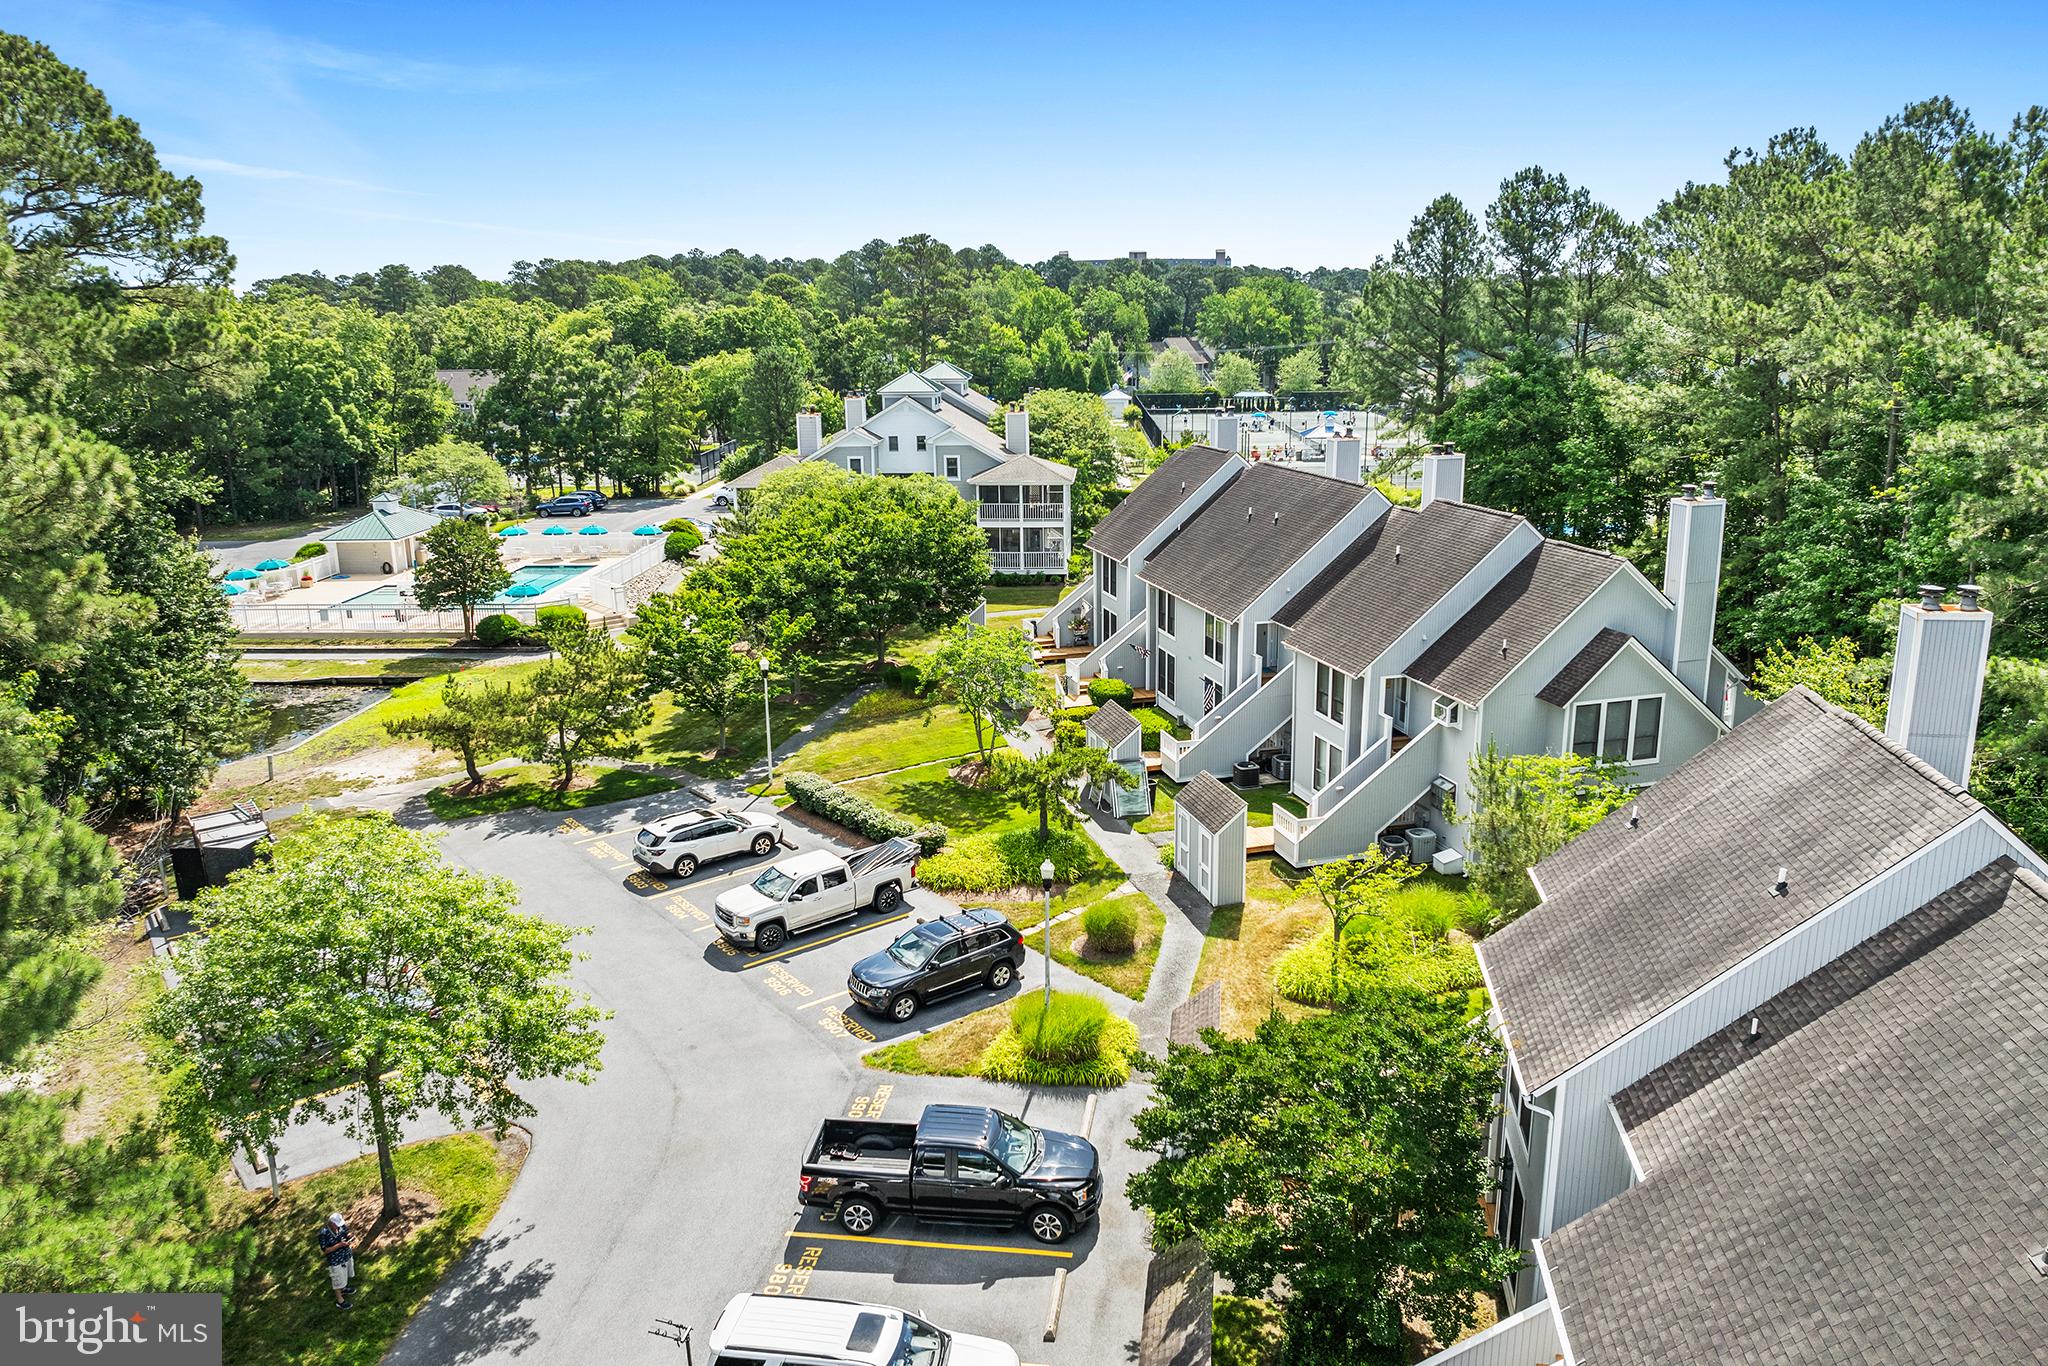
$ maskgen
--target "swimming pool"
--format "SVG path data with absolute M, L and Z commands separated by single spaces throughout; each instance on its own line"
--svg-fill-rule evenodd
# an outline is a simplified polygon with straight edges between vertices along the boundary
M 530 585 L 540 591 L 536 594 L 512 597 L 502 593 L 482 603 L 479 607 L 496 608 L 534 604 L 570 580 L 595 567 L 594 563 L 526 565 L 511 570 L 512 584 L 507 587 Z M 412 605 L 409 592 L 403 596 L 395 586 L 386 585 L 366 592 L 336 605 L 343 608 L 395 607 Z

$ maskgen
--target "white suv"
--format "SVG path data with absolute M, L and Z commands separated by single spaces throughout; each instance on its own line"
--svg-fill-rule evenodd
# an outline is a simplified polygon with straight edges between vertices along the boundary
M 1020 1366 L 1017 1352 L 993 1339 L 948 1333 L 904 1311 L 890 1307 L 807 1297 L 742 1294 L 731 1299 L 709 1333 L 710 1366 L 942 1366 Z
M 643 827 L 636 837 L 634 859 L 644 867 L 682 878 L 691 877 L 702 864 L 747 852 L 765 858 L 784 840 L 782 823 L 772 812 L 738 812 L 702 808 L 661 819 Z

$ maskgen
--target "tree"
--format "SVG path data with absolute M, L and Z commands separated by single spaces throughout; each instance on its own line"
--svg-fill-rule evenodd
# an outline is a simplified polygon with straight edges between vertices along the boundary
M 596 753 L 628 758 L 641 748 L 636 734 L 647 725 L 652 712 L 645 698 L 645 678 L 638 650 L 622 648 L 602 626 L 571 622 L 547 627 L 548 640 L 555 653 L 529 679 L 519 700 L 524 720 L 512 746 L 527 758 L 556 768 L 558 789 L 567 790 L 573 783 L 577 764 Z
M 1192 358 L 1182 352 L 1169 348 L 1153 354 L 1142 388 L 1148 391 L 1179 393 L 1195 393 L 1206 387 Z
M 1069 740 L 1031 758 L 1010 750 L 995 752 L 989 760 L 987 786 L 1037 808 L 1040 843 L 1049 838 L 1054 820 L 1065 826 L 1073 819 L 1065 800 L 1083 780 L 1099 787 L 1114 782 L 1130 783 L 1130 774 L 1103 750 Z
M 1486 1126 L 1496 1107 L 1502 1053 L 1481 1019 L 1467 1019 L 1461 1002 L 1386 988 L 1347 1009 L 1293 1021 L 1274 1013 L 1246 1040 L 1205 1030 L 1203 1049 L 1170 1044 L 1165 1058 L 1141 1057 L 1136 1065 L 1153 1079 L 1153 1100 L 1136 1117 L 1132 1146 L 1155 1157 L 1128 1182 L 1132 1205 L 1148 1213 L 1159 1246 L 1197 1237 L 1217 1271 L 1245 1295 L 1280 1293 L 1290 1355 L 1306 1361 L 1400 1362 L 1404 1319 L 1425 1322 L 1439 1341 L 1450 1342 L 1473 1323 L 1473 1303 L 1515 1269 L 1519 1255 L 1495 1242 L 1484 1226 L 1480 1202 L 1494 1181 L 1485 1159 Z
M 381 474 L 375 486 L 381 491 L 396 492 L 417 506 L 443 499 L 463 503 L 508 503 L 512 496 L 512 484 L 499 461 L 474 442 L 445 438 L 400 456 L 396 473 Z
M 1487 243 L 1497 261 L 1499 275 L 1491 294 L 1498 334 L 1497 353 L 1519 344 L 1551 346 L 1561 333 L 1566 297 L 1566 257 L 1574 223 L 1573 191 L 1563 176 L 1545 173 L 1541 167 L 1527 167 L 1502 181 L 1495 201 L 1486 209 Z
M 950 249 L 927 234 L 913 234 L 883 252 L 881 274 L 885 291 L 882 309 L 892 335 L 920 369 L 930 366 L 935 341 L 960 317 L 965 307 L 964 276 Z
M 1096 521 L 1106 513 L 1105 497 L 1120 484 L 1127 470 L 1116 428 L 1098 394 L 1048 388 L 1033 393 L 1029 399 L 1031 451 L 1034 455 L 1072 467 L 1077 477 L 1069 492 L 1071 507 L 1071 530 L 1076 543 L 1082 542 Z
M 1321 359 L 1318 348 L 1310 347 L 1290 354 L 1280 361 L 1276 378 L 1276 391 L 1282 393 L 1316 392 L 1324 388 Z
M 1235 393 L 1260 390 L 1262 383 L 1258 366 L 1244 355 L 1228 354 L 1219 357 L 1212 369 L 1212 386 L 1227 397 Z
M 561 1077 L 587 1083 L 599 1065 L 601 1014 L 565 985 L 575 930 L 518 910 L 514 885 L 451 866 L 428 835 L 399 828 L 387 814 L 321 813 L 277 839 L 269 857 L 206 893 L 194 910 L 199 930 L 180 959 L 180 982 L 152 1008 L 148 1027 L 162 1045 L 157 1061 L 170 1077 L 166 1107 L 194 1143 L 207 1147 L 216 1131 L 231 1144 L 261 1152 L 301 1116 L 334 1120 L 377 1147 L 385 1219 L 399 1215 L 399 1196 L 392 1152 L 401 1122 L 430 1108 L 497 1131 L 534 1111 L 513 1087 L 520 1081 Z
M 484 779 L 478 765 L 504 753 L 516 732 L 521 700 L 519 690 L 512 684 L 494 685 L 485 681 L 465 685 L 459 675 L 450 675 L 443 687 L 436 709 L 419 715 L 404 716 L 386 723 L 385 730 L 395 738 L 420 738 L 434 749 L 459 755 L 472 788 L 480 788 Z
M 1800 685 L 1879 728 L 1884 727 L 1887 702 L 1883 660 L 1862 660 L 1855 642 L 1845 637 L 1823 642 L 1804 636 L 1791 649 L 1777 643 L 1770 644 L 1753 670 L 1748 685 L 1753 695 L 1767 702 L 1776 698 Z
M 1454 818 L 1468 825 L 1466 849 L 1473 885 L 1494 907 L 1496 926 L 1513 919 L 1536 904 L 1537 896 L 1528 870 L 1631 799 L 1635 793 L 1619 780 L 1626 770 L 1617 765 L 1578 755 L 1503 755 L 1490 740 L 1485 753 L 1473 757 L 1470 766 L 1472 811 Z
M 1022 630 L 1003 626 L 975 626 L 967 622 L 953 627 L 926 665 L 926 685 L 941 690 L 972 718 L 976 733 L 977 750 L 985 764 L 992 758 L 995 742 L 1012 724 L 1009 718 L 1051 703 L 1050 683 L 1037 667 L 1032 643 Z
M 749 631 L 734 597 L 715 585 L 715 578 L 692 576 L 673 592 L 654 595 L 642 604 L 629 633 L 641 644 L 648 690 L 669 693 L 678 707 L 713 720 L 718 729 L 717 753 L 727 749 L 731 719 L 752 701 L 759 686 L 757 662 L 739 648 L 748 642 Z
M 808 359 L 798 348 L 772 345 L 753 351 L 744 385 L 744 402 L 749 436 L 768 452 L 793 447 L 796 414 L 805 400 Z
M 1409 420 L 1439 414 L 1450 406 L 1465 353 L 1477 341 L 1479 306 L 1488 266 L 1479 226 L 1455 195 L 1438 196 L 1414 221 L 1406 237 L 1395 246 L 1391 259 L 1376 263 L 1352 325 L 1346 332 L 1336 368 L 1345 387 Z
M 1332 931 L 1331 1000 L 1341 1000 L 1346 927 L 1357 918 L 1379 914 L 1400 886 L 1422 873 L 1422 867 L 1374 848 L 1362 856 L 1318 865 L 1303 880 L 1320 899 L 1330 917 Z
M 489 600 L 509 586 L 512 578 L 503 561 L 500 541 L 482 525 L 460 516 L 446 518 L 427 531 L 421 542 L 430 557 L 415 571 L 414 596 L 421 607 L 431 611 L 459 605 L 463 614 L 465 636 L 474 633 L 474 614 L 477 604 Z

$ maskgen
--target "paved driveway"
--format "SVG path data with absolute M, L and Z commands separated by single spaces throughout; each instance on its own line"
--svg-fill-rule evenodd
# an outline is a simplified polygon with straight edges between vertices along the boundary
M 689 802 L 680 793 L 562 817 L 529 812 L 450 827 L 445 846 L 459 862 L 516 880 L 532 910 L 591 928 L 575 977 L 610 1012 L 603 1071 L 588 1088 L 554 1082 L 532 1086 L 534 1146 L 526 1167 L 487 1234 L 437 1291 L 386 1360 L 399 1366 L 485 1361 L 675 1363 L 675 1347 L 646 1334 L 661 1317 L 698 1327 L 700 1346 L 721 1305 L 734 1293 L 767 1290 L 896 1303 L 946 1326 L 1001 1337 L 1044 1366 L 1123 1362 L 1139 1330 L 1145 1256 L 1141 1226 L 1122 1195 L 1130 1164 L 1122 1143 L 1135 1087 L 1106 1097 L 1093 1121 L 1108 1184 L 1101 1224 L 1050 1250 L 1015 1232 L 887 1222 L 872 1239 L 851 1239 L 796 1203 L 796 1171 L 822 1118 L 855 1113 L 911 1120 L 933 1099 L 994 1104 L 1048 1127 L 1078 1129 L 1085 1097 L 956 1079 L 902 1077 L 861 1068 L 858 1055 L 883 1039 L 950 1019 L 998 999 L 981 988 L 925 1011 L 907 1028 L 847 1012 L 843 986 L 850 961 L 881 946 L 909 918 L 945 909 L 943 901 L 920 891 L 894 917 L 873 913 L 801 936 L 769 956 L 727 951 L 708 918 L 713 899 L 763 864 L 751 858 L 707 867 L 686 884 L 645 875 L 629 861 L 632 835 L 642 822 Z M 1068 1270 L 1063 1326 L 1056 1343 L 1041 1342 L 1055 1270 Z M 821 837 L 792 826 L 798 848 L 824 847 Z M 1097 989 L 1057 967 L 1058 986 Z M 1023 980 L 1038 982 L 1043 960 L 1031 957 Z

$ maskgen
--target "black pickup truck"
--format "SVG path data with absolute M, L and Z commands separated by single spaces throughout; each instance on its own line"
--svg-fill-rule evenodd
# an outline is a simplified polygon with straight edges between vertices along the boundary
M 826 1119 L 802 1167 L 799 1181 L 801 1203 L 833 1209 L 842 1228 L 854 1235 L 868 1235 L 891 1213 L 929 1222 L 1011 1224 L 1021 1220 L 1034 1239 L 1057 1244 L 1099 1211 L 1102 1185 L 1099 1158 L 1092 1144 L 1078 1136 L 1035 1128 L 1007 1114 L 984 1106 L 930 1105 L 916 1124 L 846 1119 Z

